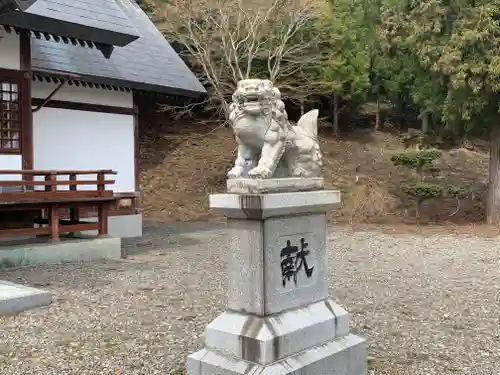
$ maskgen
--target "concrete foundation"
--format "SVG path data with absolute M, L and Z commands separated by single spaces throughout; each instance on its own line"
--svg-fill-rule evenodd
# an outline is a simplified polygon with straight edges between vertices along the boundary
M 57 242 L 50 242 L 34 243 L 28 241 L 16 244 L 8 245 L 3 245 L 0 248 L 0 268 L 64 263 L 69 262 L 83 262 L 107 259 L 121 259 L 121 239 L 112 237 L 101 237 L 99 238 L 87 238 L 63 239 Z
M 217 351 L 206 348 L 188 357 L 187 374 L 214 375 L 312 375 L 361 375 L 367 373 L 366 350 L 364 340 L 354 335 L 350 335 L 343 338 L 328 342 L 316 347 L 311 348 L 266 366 L 231 357 Z
M 131 215 L 108 216 L 108 233 L 110 237 L 129 238 L 142 237 L 143 229 L 143 219 L 142 214 Z M 97 231 L 86 231 L 81 233 L 83 234 L 93 236 L 97 235 Z M 86 218 L 85 221 L 97 221 L 97 218 Z

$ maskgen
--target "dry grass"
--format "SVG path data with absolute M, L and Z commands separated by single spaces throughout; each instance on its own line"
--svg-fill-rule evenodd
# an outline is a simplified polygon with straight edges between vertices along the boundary
M 195 125 L 183 124 L 182 129 L 167 125 L 151 134 L 142 133 L 140 166 L 141 170 L 142 208 L 147 220 L 170 223 L 180 221 L 207 220 L 222 219 L 212 215 L 208 208 L 208 194 L 224 191 L 225 175 L 234 160 L 236 147 L 231 130 L 213 125 Z M 342 190 L 344 199 L 340 209 L 331 213 L 331 221 L 338 224 L 347 223 L 353 224 L 366 223 L 388 224 L 399 223 L 414 223 L 414 204 L 399 191 L 400 183 L 412 177 L 405 168 L 395 168 L 389 160 L 391 155 L 402 150 L 402 145 L 398 137 L 388 133 L 377 133 L 359 132 L 347 138 L 338 139 L 330 135 L 326 128 L 320 136 L 325 162 L 325 178 L 327 187 Z M 487 177 L 488 154 L 481 152 L 459 149 L 444 153 L 440 165 L 442 173 L 439 183 L 466 186 L 471 192 L 468 198 L 461 201 L 458 213 L 450 216 L 457 208 L 456 200 L 452 198 L 427 202 L 422 209 L 421 223 L 448 223 L 461 224 L 481 222 L 484 218 L 484 202 Z
M 187 129 L 181 132 L 171 133 L 166 132 L 160 137 L 156 136 L 155 143 L 144 142 L 141 148 L 141 177 L 142 207 L 145 217 L 152 221 L 169 222 L 199 220 L 209 218 L 208 207 L 208 194 L 223 190 L 225 181 L 224 176 L 225 172 L 231 164 L 236 145 L 229 130 L 225 128 L 218 128 L 211 132 L 207 131 L 204 135 L 194 135 Z M 158 153 L 169 149 L 162 157 L 158 158 Z M 147 157 L 153 155 L 157 157 Z
M 398 203 L 397 199 L 389 193 L 386 187 L 376 181 L 371 181 L 369 178 L 368 181 L 355 184 L 346 194 L 341 212 L 348 218 L 350 223 L 356 223 L 363 222 L 370 220 L 384 219 L 393 212 Z

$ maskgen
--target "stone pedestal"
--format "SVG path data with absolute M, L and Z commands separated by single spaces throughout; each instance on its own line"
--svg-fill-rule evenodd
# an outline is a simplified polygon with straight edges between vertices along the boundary
M 327 237 L 326 213 L 341 200 L 339 191 L 316 190 L 283 193 L 245 194 L 216 194 L 210 196 L 210 208 L 227 216 L 231 237 L 228 263 L 229 281 L 228 309 L 208 325 L 206 332 L 205 348 L 189 356 L 187 362 L 187 375 L 199 375 L 267 374 L 272 375 L 298 374 L 331 375 L 363 375 L 367 374 L 366 347 L 363 339 L 349 333 L 348 313 L 328 298 Z M 252 189 L 258 189 L 258 184 L 253 183 Z M 269 189 L 267 181 L 264 188 Z

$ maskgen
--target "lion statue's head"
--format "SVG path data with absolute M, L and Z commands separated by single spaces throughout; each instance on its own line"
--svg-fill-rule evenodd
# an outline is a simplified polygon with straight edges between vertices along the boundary
M 254 118 L 271 115 L 276 120 L 280 122 L 287 119 L 287 115 L 283 101 L 281 99 L 281 94 L 278 88 L 274 87 L 273 83 L 269 80 L 259 79 L 246 79 L 238 82 L 237 88 L 233 94 L 232 98 L 232 102 L 230 106 L 230 119 L 233 124 L 243 117 L 249 116 Z

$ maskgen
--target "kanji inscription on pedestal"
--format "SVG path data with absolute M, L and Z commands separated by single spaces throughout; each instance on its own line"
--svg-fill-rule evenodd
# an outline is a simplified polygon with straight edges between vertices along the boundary
M 324 245 L 319 243 L 316 234 L 307 232 L 291 233 L 285 229 L 282 233 L 276 233 L 276 241 L 267 263 L 268 273 L 273 273 L 273 277 L 267 281 L 270 283 L 268 287 L 274 289 L 272 293 L 278 298 L 296 299 L 292 295 L 303 294 L 310 295 L 308 289 L 314 288 L 324 272 L 323 267 L 318 268 L 318 255 L 322 260 L 324 251 Z M 296 228 L 300 228 L 299 224 Z
M 310 267 L 308 266 L 307 257 L 311 251 L 307 249 L 309 245 L 306 241 L 304 237 L 300 238 L 300 246 L 293 245 L 290 240 L 286 240 L 286 246 L 281 251 L 280 255 L 282 259 L 281 263 L 282 283 L 284 288 L 293 277 L 293 281 L 296 287 L 297 285 L 297 274 L 303 269 L 307 277 L 309 278 L 313 275 L 314 266 Z

